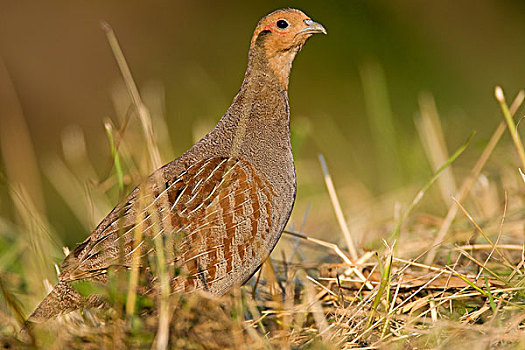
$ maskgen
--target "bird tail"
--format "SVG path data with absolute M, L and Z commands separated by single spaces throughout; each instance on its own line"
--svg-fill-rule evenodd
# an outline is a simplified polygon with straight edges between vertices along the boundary
M 78 291 L 71 287 L 69 283 L 61 280 L 37 307 L 29 317 L 28 322 L 41 323 L 54 318 L 61 314 L 72 312 L 82 307 L 86 306 L 87 299 L 81 295 Z

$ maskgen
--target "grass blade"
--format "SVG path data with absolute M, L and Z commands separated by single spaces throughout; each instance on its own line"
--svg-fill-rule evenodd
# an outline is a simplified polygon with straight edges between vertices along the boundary
M 121 194 L 123 193 L 124 187 L 123 173 L 121 164 L 119 154 L 114 141 L 113 130 L 112 126 L 110 122 L 104 123 L 107 137 L 110 144 L 110 147 L 114 162 L 115 169 L 117 177 L 118 182 L 119 192 Z
M 381 279 L 378 290 L 373 302 L 371 309 L 370 315 L 368 321 L 368 327 L 370 327 L 373 321 L 383 294 L 386 289 L 389 289 L 390 280 L 393 258 L 392 253 L 394 252 L 392 251 L 388 258 L 388 261 L 386 265 L 382 270 L 381 275 Z M 380 258 L 378 258 L 379 262 L 377 263 L 381 266 Z
M 509 108 L 506 103 L 505 98 L 503 91 L 501 87 L 497 86 L 495 90 L 495 95 L 500 105 L 510 133 L 516 149 L 522 164 L 522 168 L 525 168 L 525 150 L 515 123 Z

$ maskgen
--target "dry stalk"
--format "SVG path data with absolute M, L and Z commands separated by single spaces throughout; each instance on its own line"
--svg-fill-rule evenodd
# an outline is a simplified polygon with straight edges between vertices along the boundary
M 352 237 L 348 228 L 347 222 L 344 216 L 334 185 L 323 155 L 319 153 L 319 159 L 323 173 L 324 177 L 325 183 L 327 187 L 333 208 L 337 218 L 338 223 L 340 227 L 346 242 L 348 249 L 353 260 L 356 261 L 358 258 L 358 254 Z
M 134 229 L 133 251 L 131 252 L 132 258 L 131 272 L 130 276 L 126 306 L 126 313 L 128 317 L 134 315 L 136 301 L 140 262 L 142 253 L 141 248 L 143 244 L 143 237 L 145 217 L 145 213 L 143 209 L 144 201 L 144 193 L 147 191 L 140 191 L 138 201 L 138 213 Z
M 446 162 L 449 156 L 435 101 L 431 94 L 421 94 L 419 98 L 420 112 L 420 117 L 416 119 L 416 127 L 428 158 L 432 166 L 434 173 L 438 170 L 440 166 Z M 450 196 L 457 192 L 452 166 L 443 171 L 441 176 L 437 181 L 441 192 L 442 198 L 446 204 L 451 205 L 451 200 Z
M 493 248 L 498 254 L 509 268 L 516 270 L 515 268 L 501 252 L 491 240 L 488 236 L 481 228 L 473 218 L 461 204 L 455 199 L 457 205 L 463 212 L 471 222 L 474 226 L 482 235 L 489 244 L 493 246 Z M 521 274 L 518 270 L 516 272 Z
M 154 133 L 152 128 L 151 119 L 149 111 L 143 102 L 137 87 L 134 81 L 132 74 L 112 27 L 106 22 L 102 22 L 102 27 L 107 37 L 108 41 L 120 70 L 129 94 L 136 109 L 142 125 L 150 157 L 151 165 L 151 171 L 158 169 L 162 164 L 159 150 L 155 141 Z
M 500 251 L 498 247 L 497 249 L 503 230 L 503 225 L 504 223 L 507 210 L 507 206 L 508 202 L 507 194 L 505 192 L 505 199 L 503 213 L 500 225 L 500 227 L 496 241 L 492 246 L 492 248 L 490 252 L 485 261 L 484 266 L 486 266 L 490 260 L 496 248 L 499 253 Z M 476 277 L 476 280 L 480 277 L 485 267 L 483 267 L 478 273 Z M 513 270 L 517 272 L 519 271 L 512 266 Z
M 318 245 L 326 247 L 331 249 L 347 264 L 349 269 L 365 283 L 368 289 L 372 290 L 373 286 L 369 283 L 364 275 L 359 270 L 354 267 L 355 264 L 349 259 L 339 247 L 335 244 L 324 241 L 307 236 L 303 234 L 291 231 L 286 230 L 282 232 L 290 235 L 304 239 Z

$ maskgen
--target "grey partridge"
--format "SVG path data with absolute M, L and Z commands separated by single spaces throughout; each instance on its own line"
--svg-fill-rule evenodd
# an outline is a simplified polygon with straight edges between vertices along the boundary
M 261 19 L 256 28 L 251 41 L 247 69 L 240 89 L 229 108 L 214 129 L 181 156 L 157 170 L 140 185 L 99 224 L 89 237 L 69 254 L 62 264 L 58 283 L 30 316 L 29 321 L 40 322 L 83 307 L 93 306 L 101 301 L 95 296 L 83 297 L 74 286 L 76 281 L 107 282 L 107 273 L 110 268 L 130 269 L 138 249 L 142 258 L 155 253 L 155 245 L 145 244 L 155 236 L 162 235 L 171 239 L 174 257 L 168 263 L 182 271 L 171 279 L 172 292 L 188 292 L 204 290 L 216 295 L 221 295 L 246 282 L 267 258 L 276 244 L 290 216 L 296 194 L 296 177 L 290 141 L 289 119 L 288 84 L 292 62 L 309 37 L 316 33 L 327 33 L 324 27 L 297 9 L 282 9 L 273 12 Z

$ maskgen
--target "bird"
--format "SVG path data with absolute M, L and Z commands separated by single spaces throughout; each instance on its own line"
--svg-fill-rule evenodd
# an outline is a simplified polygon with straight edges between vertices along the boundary
M 170 276 L 171 293 L 189 293 L 201 290 L 218 297 L 245 283 L 260 267 L 268 257 L 278 241 L 291 214 L 296 194 L 296 176 L 290 138 L 290 113 L 288 97 L 289 74 L 295 57 L 309 38 L 316 33 L 327 34 L 325 28 L 298 9 L 285 8 L 277 10 L 265 16 L 258 22 L 250 43 L 247 68 L 240 88 L 226 112 L 211 131 L 181 156 L 153 172 L 101 221 L 89 237 L 68 254 L 61 265 L 58 282 L 28 318 L 28 322 L 41 323 L 78 309 L 92 307 L 101 304 L 100 295 L 81 295 L 74 284 L 83 281 L 106 284 L 110 269 L 131 270 L 134 256 L 139 256 L 139 268 L 145 268 L 147 257 L 155 253 L 156 247 L 150 242 L 160 235 L 170 244 L 173 252 L 171 260 L 166 263 L 180 273 Z

